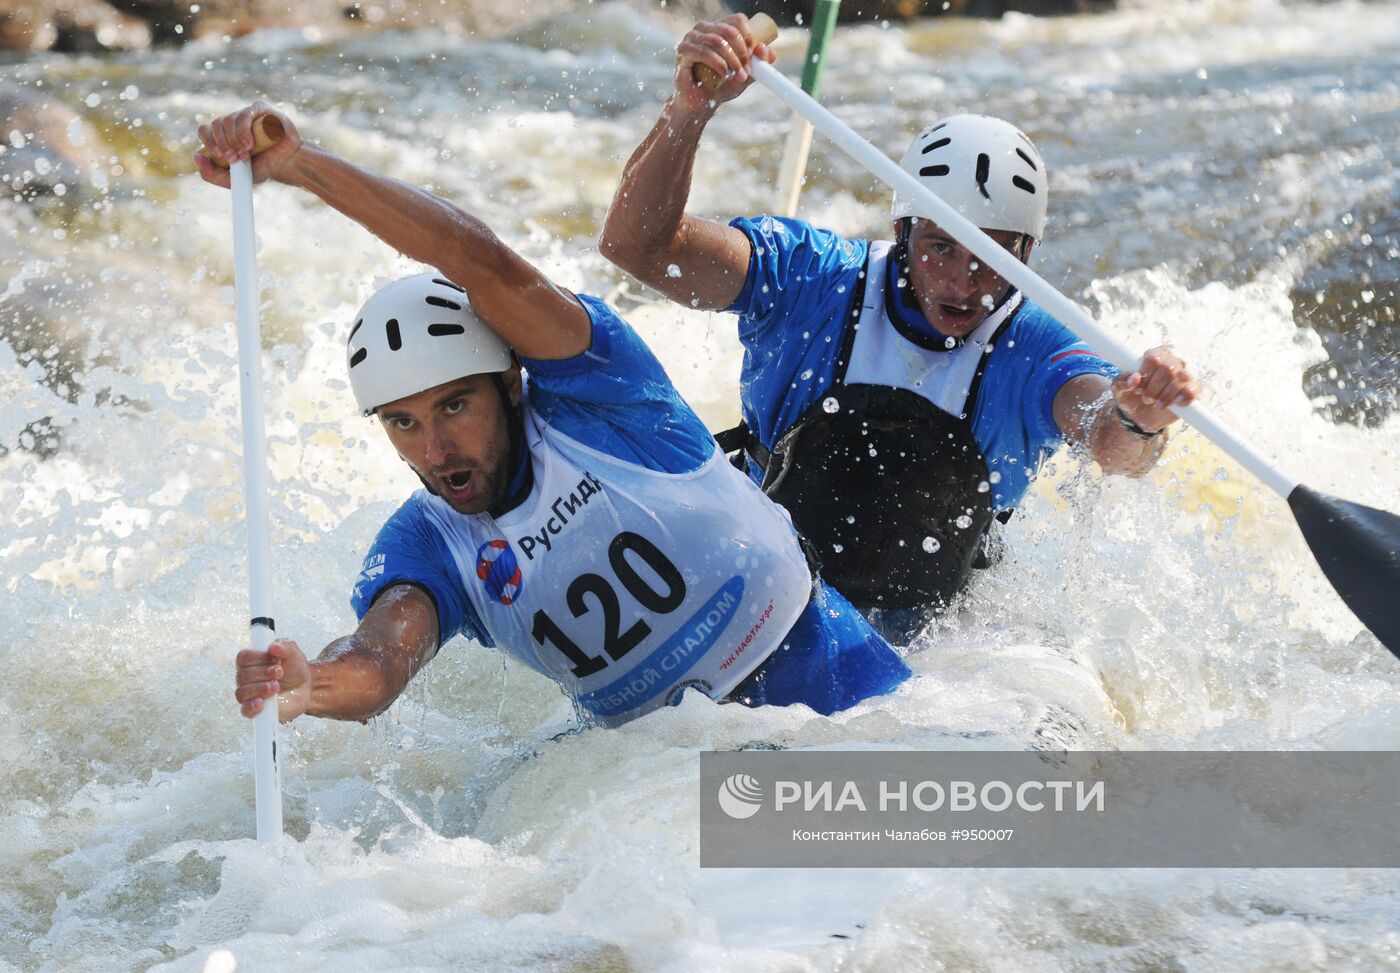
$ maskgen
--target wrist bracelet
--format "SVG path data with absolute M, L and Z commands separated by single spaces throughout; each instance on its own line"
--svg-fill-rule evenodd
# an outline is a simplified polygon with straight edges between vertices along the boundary
M 1130 433 L 1136 437 L 1145 440 L 1153 439 L 1165 432 L 1166 427 L 1150 432 L 1142 428 L 1135 422 L 1115 403 L 1114 410 L 1121 425 Z

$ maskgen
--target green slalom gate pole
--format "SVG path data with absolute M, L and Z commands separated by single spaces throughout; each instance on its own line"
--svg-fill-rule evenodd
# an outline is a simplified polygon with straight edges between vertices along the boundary
M 795 112 L 785 146 L 778 177 L 778 214 L 789 217 L 795 215 L 813 134 L 813 124 Z M 821 78 L 825 62 L 826 49 L 835 27 L 840 0 L 817 0 L 810 32 L 809 44 L 801 78 L 801 88 L 814 99 L 818 99 Z

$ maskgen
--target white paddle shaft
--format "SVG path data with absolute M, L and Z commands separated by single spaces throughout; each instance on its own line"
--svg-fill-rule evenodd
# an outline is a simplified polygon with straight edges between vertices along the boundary
M 1136 371 L 1140 358 L 1074 303 L 976 227 L 770 65 L 755 57 L 748 65 L 752 76 L 893 190 L 916 199 L 935 217 L 938 225 L 1020 291 L 1086 342 L 1094 351 L 1125 372 Z M 1298 483 L 1233 433 L 1202 405 L 1174 406 L 1175 411 L 1286 500 Z
M 267 471 L 259 312 L 260 302 L 256 263 L 256 240 L 253 216 L 251 165 L 247 162 L 237 162 L 230 169 L 233 206 L 236 314 L 237 318 L 244 468 L 245 516 L 248 550 L 250 611 L 253 622 L 250 632 L 251 648 L 264 652 L 275 636 L 271 628 L 272 610 L 271 551 L 267 491 Z M 256 833 L 259 844 L 277 844 L 282 832 L 282 795 L 280 769 L 277 755 L 278 707 L 275 697 L 254 718 Z

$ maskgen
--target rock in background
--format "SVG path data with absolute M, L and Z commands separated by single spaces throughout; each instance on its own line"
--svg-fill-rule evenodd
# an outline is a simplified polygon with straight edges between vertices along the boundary
M 91 125 L 66 105 L 30 90 L 10 85 L 0 85 L 0 190 L 21 198 L 31 198 L 43 195 L 65 195 L 71 190 L 80 190 L 95 180 L 104 181 L 105 162 L 102 151 L 103 141 Z
M 144 47 L 150 44 L 179 44 L 204 35 L 240 35 L 263 28 L 304 28 L 332 37 L 365 30 L 433 28 L 454 34 L 487 36 L 514 30 L 535 19 L 609 3 L 630 5 L 643 15 L 681 21 L 720 16 L 732 10 L 768 13 L 781 23 L 810 22 L 816 0 L 479 0 L 188 0 L 0 0 L 0 50 L 90 52 Z M 1009 11 L 1049 15 L 1107 9 L 1115 0 L 843 0 L 838 17 L 844 22 L 946 15 L 997 16 Z
M 63 52 L 87 52 L 148 46 L 152 39 L 152 31 L 149 24 L 141 18 L 122 12 L 103 0 L 0 0 L 0 49 L 24 51 L 55 50 Z
M 204 35 L 240 35 L 264 28 L 307 28 L 329 37 L 367 30 L 433 28 L 460 35 L 491 35 L 510 31 L 536 19 L 609 2 L 631 5 L 642 15 L 689 19 L 719 16 L 728 11 L 721 0 L 567 0 L 373 0 L 107 0 L 0 0 L 0 49 L 31 51 L 95 52 L 163 44 L 179 44 Z

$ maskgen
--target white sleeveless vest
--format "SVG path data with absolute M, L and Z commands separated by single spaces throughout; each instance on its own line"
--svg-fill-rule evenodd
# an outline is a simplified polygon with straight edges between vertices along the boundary
M 1022 296 L 1018 291 L 965 337 L 960 347 L 946 350 L 931 350 L 921 347 L 905 338 L 888 318 L 885 295 L 888 256 L 892 245 L 887 241 L 871 242 L 865 291 L 853 346 L 844 377 L 845 384 L 864 384 L 902 388 L 925 399 L 952 416 L 963 416 L 974 377 L 992 336 L 1021 303 Z
M 700 469 L 681 475 L 648 470 L 587 447 L 541 421 L 526 404 L 523 424 L 535 481 L 527 501 L 500 517 L 459 514 L 440 498 L 422 493 L 425 511 L 451 551 L 474 610 L 500 648 L 558 683 L 605 725 L 619 725 L 676 700 L 687 687 L 717 699 L 727 694 L 776 650 L 809 601 L 813 579 L 786 511 L 769 501 L 755 484 L 728 463 L 718 449 Z

